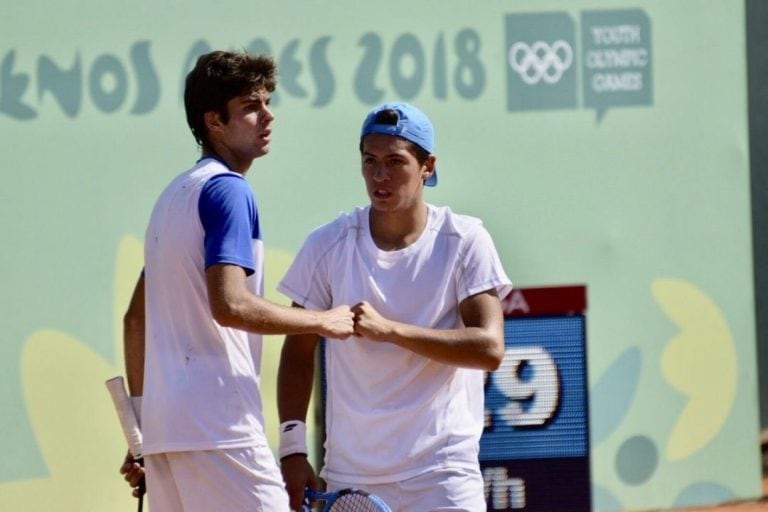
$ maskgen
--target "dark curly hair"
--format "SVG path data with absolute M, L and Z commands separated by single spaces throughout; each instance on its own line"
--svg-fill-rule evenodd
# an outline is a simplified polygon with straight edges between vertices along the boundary
M 193 135 L 199 146 L 205 148 L 209 146 L 207 130 L 203 114 L 210 111 L 216 111 L 225 123 L 229 120 L 227 104 L 232 98 L 256 91 L 265 90 L 272 93 L 276 85 L 276 63 L 270 56 L 245 52 L 213 51 L 199 57 L 195 66 L 186 77 L 184 99 L 187 121 Z

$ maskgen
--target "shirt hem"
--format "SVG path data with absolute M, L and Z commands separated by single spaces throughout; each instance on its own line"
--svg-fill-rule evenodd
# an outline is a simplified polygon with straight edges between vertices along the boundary
M 181 443 L 169 443 L 154 445 L 145 445 L 143 448 L 143 455 L 149 455 L 172 452 L 195 451 L 200 451 L 224 449 L 250 447 L 259 447 L 268 446 L 265 440 L 257 438 L 248 438 L 229 441 L 217 442 L 199 442 L 193 443 L 189 442 Z
M 357 485 L 368 484 L 385 484 L 397 482 L 416 477 L 423 474 L 440 469 L 460 468 L 474 470 L 479 470 L 479 462 L 465 461 L 447 461 L 444 463 L 431 465 L 390 474 L 380 475 L 363 476 L 358 473 L 352 475 L 348 475 L 328 470 L 324 467 L 320 472 L 320 476 L 325 479 L 329 479 L 333 481 Z

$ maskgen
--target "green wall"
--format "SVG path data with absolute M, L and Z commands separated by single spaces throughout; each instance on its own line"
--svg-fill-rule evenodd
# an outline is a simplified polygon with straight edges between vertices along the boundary
M 85 0 L 54 4 L 9 2 L 0 18 L 0 132 L 3 142 L 4 186 L 0 188 L 0 221 L 3 231 L 0 366 L 0 510 L 129 510 L 135 506 L 117 472 L 124 444 L 102 381 L 122 372 L 121 319 L 141 264 L 141 240 L 152 204 L 165 183 L 196 160 L 195 144 L 186 127 L 180 98 L 183 76 L 199 52 L 215 48 L 246 48 L 275 54 L 280 66 L 272 153 L 255 163 L 249 175 L 263 217 L 269 297 L 286 303 L 273 289 L 309 230 L 366 200 L 357 154 L 358 129 L 371 104 L 392 99 L 412 100 L 436 123 L 440 186 L 427 192 L 428 201 L 482 217 L 494 237 L 509 277 L 519 286 L 584 283 L 588 286 L 588 348 L 595 510 L 647 509 L 717 502 L 760 495 L 759 422 L 753 272 L 744 2 L 731 0 L 455 1 L 361 3 L 348 0 L 113 2 Z M 264 362 L 264 390 L 271 440 L 275 441 L 274 379 L 281 338 L 271 337 Z

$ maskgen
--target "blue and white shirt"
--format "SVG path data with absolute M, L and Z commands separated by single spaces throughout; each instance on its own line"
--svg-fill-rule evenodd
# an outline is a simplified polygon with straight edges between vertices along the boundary
M 252 190 L 243 176 L 230 170 L 221 162 L 212 158 L 203 158 L 191 169 L 176 177 L 162 193 L 154 207 L 145 236 L 146 313 L 147 317 L 142 425 L 145 454 L 165 452 L 266 445 L 260 392 L 261 336 L 236 329 L 220 326 L 213 318 L 209 306 L 205 270 L 211 265 L 223 263 L 238 265 L 246 270 L 248 287 L 254 294 L 263 295 L 263 251 L 256 205 Z

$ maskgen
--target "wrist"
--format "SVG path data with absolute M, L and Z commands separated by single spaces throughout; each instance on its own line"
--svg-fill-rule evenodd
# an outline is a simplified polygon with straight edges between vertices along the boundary
M 325 317 L 324 312 L 320 311 L 313 311 L 313 319 L 314 325 L 313 329 L 312 329 L 314 333 L 323 332 L 326 327 Z
M 279 457 L 281 460 L 286 457 L 299 454 L 307 456 L 308 451 L 306 441 L 306 425 L 303 421 L 297 420 L 289 420 L 280 424 L 279 429 L 280 436 L 279 443 Z

